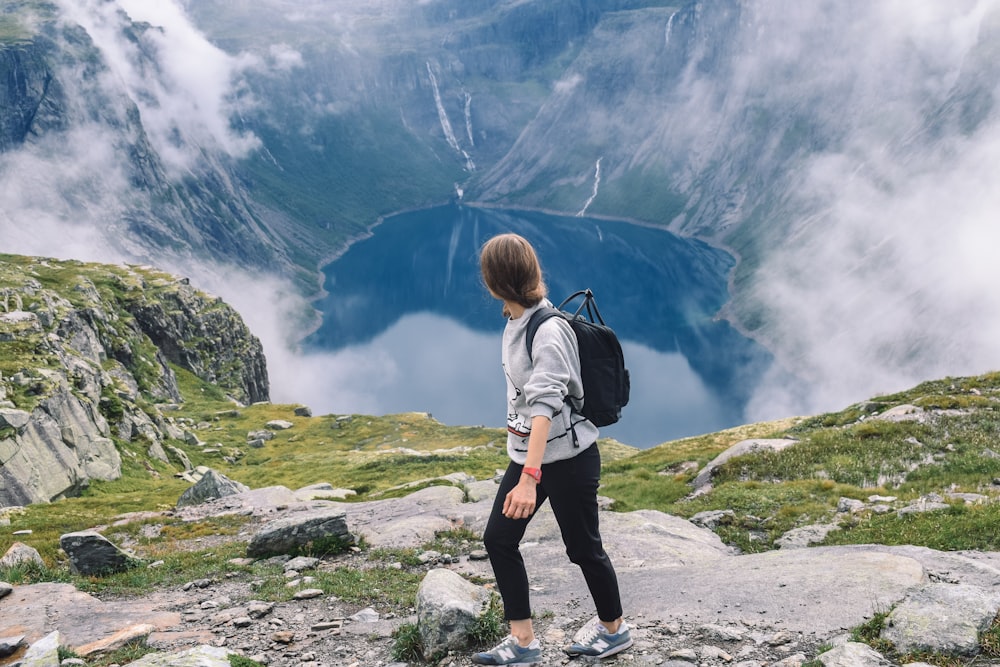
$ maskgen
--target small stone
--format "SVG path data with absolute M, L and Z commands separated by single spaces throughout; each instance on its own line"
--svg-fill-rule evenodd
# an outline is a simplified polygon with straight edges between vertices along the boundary
M 343 624 L 343 620 L 336 620 L 334 621 L 326 621 L 317 623 L 311 626 L 310 630 L 317 632 L 332 630 L 338 630 L 342 628 Z
M 293 598 L 297 600 L 302 600 L 316 598 L 325 594 L 321 589 L 305 589 L 294 594 Z
M 294 632 L 290 631 L 276 631 L 271 636 L 271 640 L 277 643 L 286 644 L 291 644 L 294 640 Z

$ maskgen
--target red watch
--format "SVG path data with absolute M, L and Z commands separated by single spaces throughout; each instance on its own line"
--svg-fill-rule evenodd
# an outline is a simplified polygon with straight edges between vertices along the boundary
M 522 467 L 522 473 L 527 475 L 533 478 L 537 482 L 535 483 L 540 483 L 542 475 L 542 471 L 538 468 L 526 467 Z

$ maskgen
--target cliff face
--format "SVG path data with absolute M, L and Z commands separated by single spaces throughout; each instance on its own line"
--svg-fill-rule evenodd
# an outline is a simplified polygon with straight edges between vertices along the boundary
M 139 448 L 139 454 L 166 460 L 163 444 L 185 436 L 184 429 L 161 411 L 161 405 L 183 401 L 171 363 L 219 386 L 238 403 L 268 400 L 268 378 L 262 348 L 234 310 L 216 298 L 193 289 L 185 280 L 144 268 L 99 265 L 0 255 L 0 506 L 45 502 L 78 493 L 93 480 L 112 480 L 121 475 L 121 447 Z
M 293 263 L 300 260 L 311 271 L 326 245 L 317 241 L 318 249 L 291 250 L 283 239 L 267 230 L 267 225 L 288 226 L 290 221 L 256 202 L 235 171 L 235 159 L 205 138 L 187 136 L 177 127 L 169 141 L 157 140 L 156 121 L 143 114 L 143 95 L 129 87 L 129 77 L 117 69 L 107 44 L 55 10 L 40 15 L 16 8 L 0 15 L 0 167 L 10 188 L 20 194 L 3 202 L 6 214 L 15 225 L 28 223 L 38 209 L 70 230 L 86 229 L 110 251 L 100 257 L 125 257 L 134 262 L 186 267 L 190 258 L 211 258 L 213 262 L 270 267 L 273 273 L 294 278 L 299 270 Z M 150 81 L 153 90 L 165 76 L 154 47 L 157 30 L 145 24 L 135 24 L 122 15 L 113 47 L 131 55 L 130 65 Z M 33 252 L 63 253 L 58 236 L 45 246 L 33 245 Z M 171 162 L 171 151 L 198 155 L 182 168 Z M 21 21 L 17 38 L 6 37 L 3 22 Z M 165 100 L 145 103 L 167 105 Z

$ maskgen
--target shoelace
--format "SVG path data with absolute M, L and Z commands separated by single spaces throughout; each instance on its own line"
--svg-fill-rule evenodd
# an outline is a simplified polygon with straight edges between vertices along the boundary
M 508 636 L 493 648 L 490 652 L 493 652 L 507 646 L 512 646 L 518 649 L 523 650 L 518 641 L 517 638 L 512 635 L 508 635 Z
M 579 643 L 585 645 L 592 643 L 600 634 L 608 634 L 607 628 L 606 628 L 601 624 L 597 623 L 593 625 L 581 639 Z

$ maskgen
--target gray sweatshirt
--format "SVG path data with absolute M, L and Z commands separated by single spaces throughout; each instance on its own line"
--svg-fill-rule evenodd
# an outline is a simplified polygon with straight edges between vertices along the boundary
M 507 404 L 508 454 L 513 461 L 523 464 L 526 458 L 532 417 L 542 415 L 552 420 L 542 464 L 573 457 L 592 445 L 598 437 L 598 428 L 573 409 L 572 402 L 566 400 L 567 395 L 576 399 L 577 405 L 582 405 L 583 394 L 577 340 L 568 322 L 558 317 L 548 319 L 537 329 L 533 342 L 532 361 L 528 355 L 525 338 L 528 320 L 539 307 L 553 305 L 544 298 L 539 304 L 526 310 L 520 318 L 508 320 L 503 335 L 502 361 L 507 383 Z

